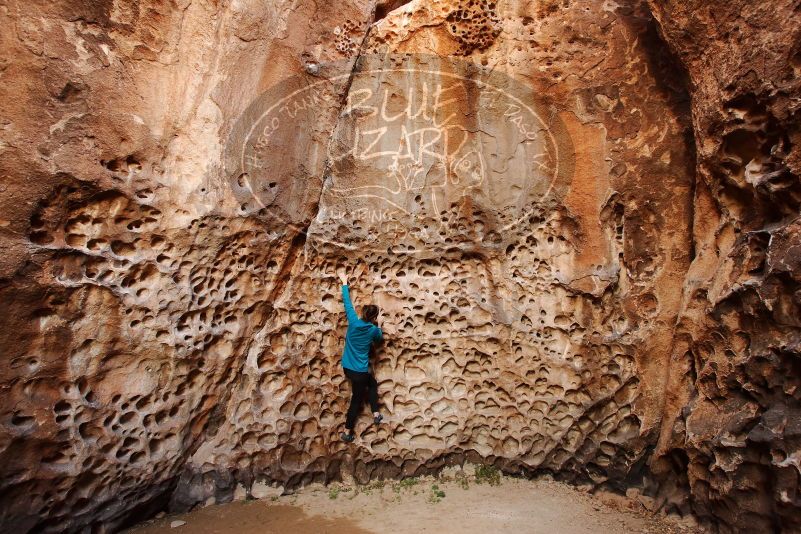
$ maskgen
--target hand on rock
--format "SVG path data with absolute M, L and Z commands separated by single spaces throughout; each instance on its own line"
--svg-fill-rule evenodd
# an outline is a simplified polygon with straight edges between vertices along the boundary
M 337 269 L 337 275 L 342 285 L 346 285 L 348 284 L 348 280 L 345 268 L 341 268 Z

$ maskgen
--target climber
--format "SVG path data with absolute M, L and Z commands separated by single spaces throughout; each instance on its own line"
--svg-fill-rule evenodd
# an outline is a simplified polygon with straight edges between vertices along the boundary
M 377 324 L 379 310 L 377 306 L 369 304 L 362 307 L 362 318 L 358 317 L 351 302 L 347 278 L 344 269 L 338 273 L 342 286 L 342 295 L 348 324 L 342 361 L 343 370 L 351 385 L 351 399 L 346 418 L 346 428 L 347 432 L 340 435 L 341 439 L 347 442 L 353 442 L 355 438 L 354 432 L 355 422 L 362 408 L 366 389 L 373 414 L 374 423 L 379 424 L 383 418 L 379 412 L 378 397 L 378 385 L 373 375 L 368 372 L 368 358 L 372 344 L 379 342 L 383 339 L 382 331 Z

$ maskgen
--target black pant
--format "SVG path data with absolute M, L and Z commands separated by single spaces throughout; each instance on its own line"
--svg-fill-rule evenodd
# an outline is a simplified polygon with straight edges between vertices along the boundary
M 368 372 L 358 372 L 348 369 L 344 369 L 345 375 L 349 380 L 351 385 L 352 395 L 346 419 L 346 429 L 352 432 L 355 426 L 355 422 L 362 408 L 365 390 L 368 392 L 368 399 L 373 412 L 379 411 L 378 396 L 378 385 L 374 377 Z

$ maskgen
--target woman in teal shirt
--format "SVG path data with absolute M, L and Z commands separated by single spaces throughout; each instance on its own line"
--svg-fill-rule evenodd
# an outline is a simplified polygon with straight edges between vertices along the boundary
M 377 382 L 368 369 L 369 355 L 372 344 L 379 342 L 383 339 L 382 331 L 377 325 L 378 307 L 374 305 L 365 305 L 362 309 L 362 319 L 357 316 L 351 301 L 345 273 L 341 271 L 339 275 L 342 285 L 342 295 L 348 324 L 342 361 L 343 370 L 351 385 L 352 395 L 346 419 L 346 425 L 347 433 L 342 433 L 341 438 L 347 442 L 352 442 L 355 438 L 354 431 L 355 423 L 364 402 L 364 396 L 366 391 L 376 425 L 384 418 L 379 414 Z

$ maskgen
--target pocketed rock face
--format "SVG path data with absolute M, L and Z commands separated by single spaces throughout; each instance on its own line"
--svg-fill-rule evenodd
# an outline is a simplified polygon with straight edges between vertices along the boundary
M 240 201 L 222 173 L 223 145 L 235 118 L 265 89 L 282 78 L 303 73 L 311 59 L 348 61 L 355 53 L 338 45 L 347 38 L 361 44 L 371 7 L 359 2 L 327 2 L 324 6 L 286 1 L 217 3 L 120 0 L 116 2 L 3 2 L 0 7 L 2 22 L 0 173 L 2 180 L 0 283 L 0 328 L 2 403 L 0 424 L 0 523 L 4 531 L 79 531 L 86 526 L 115 528 L 131 513 L 137 520 L 163 505 L 184 462 L 222 411 L 228 391 L 236 382 L 253 334 L 262 327 L 271 307 L 270 293 L 284 276 L 280 266 L 293 252 L 293 233 Z M 323 161 L 308 161 L 310 179 L 321 175 Z M 313 213 L 299 198 L 293 208 L 299 218 Z M 319 108 L 318 127 L 325 129 L 326 107 Z
M 695 197 L 695 259 L 688 273 L 672 359 L 668 402 L 655 467 L 663 477 L 677 479 L 675 504 L 725 531 L 801 531 L 799 484 L 801 423 L 799 376 L 800 349 L 799 206 L 801 199 L 801 113 L 801 15 L 797 2 L 731 3 L 653 1 L 654 12 L 667 40 L 686 66 L 693 84 L 693 117 L 698 156 L 698 180 Z
M 677 2 L 643 3 L 507 0 L 202 2 L 120 1 L 1 2 L 0 68 L 1 294 L 0 523 L 5 531 L 111 530 L 166 505 L 179 509 L 258 493 L 265 483 L 290 487 L 315 480 L 411 475 L 461 461 L 492 463 L 511 473 L 550 471 L 569 479 L 612 487 L 641 482 L 653 446 L 659 445 L 655 468 L 670 503 L 727 527 L 797 528 L 797 311 L 798 42 L 791 4 L 755 7 L 731 1 L 723 11 Z M 377 302 L 387 340 L 374 357 L 387 423 L 374 427 L 361 418 L 353 446 L 338 440 L 350 391 L 339 366 L 345 323 L 335 271 L 367 267 L 351 276 L 356 303 Z
M 664 397 L 664 379 L 683 277 L 689 265 L 693 154 L 687 146 L 689 103 L 680 83 L 670 87 L 662 82 L 683 75 L 666 58 L 647 10 L 641 5 L 614 8 L 596 3 L 539 5 L 511 2 L 410 2 L 390 12 L 372 28 L 328 148 L 329 162 L 317 212 L 285 288 L 254 340 L 220 426 L 190 459 L 172 504 L 180 510 L 199 502 L 227 501 L 261 481 L 289 486 L 335 478 L 344 470 L 363 482 L 372 477 L 412 475 L 464 460 L 491 462 L 515 474 L 548 470 L 574 480 L 612 486 L 640 478 L 648 447 L 655 443 Z M 335 269 L 365 264 L 368 270 L 351 281 L 357 304 L 378 303 L 387 342 L 376 353 L 375 371 L 387 422 L 371 427 L 366 411 L 357 426 L 358 441 L 352 446 L 339 440 L 350 391 L 339 365 L 345 323 Z M 471 54 L 467 65 L 447 57 Z M 258 183 L 258 169 L 249 168 L 248 179 Z

